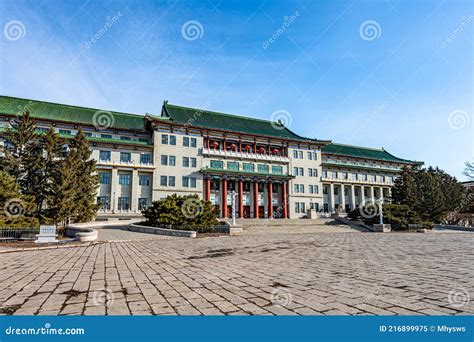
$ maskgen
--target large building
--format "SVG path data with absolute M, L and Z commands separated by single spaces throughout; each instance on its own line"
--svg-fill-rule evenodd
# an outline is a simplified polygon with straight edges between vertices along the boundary
M 231 217 L 231 197 L 235 195 L 237 218 L 298 218 L 306 216 L 309 209 L 318 212 L 347 212 L 364 203 L 373 202 L 382 197 L 389 197 L 394 180 L 404 166 L 412 166 L 420 163 L 396 157 L 384 150 L 337 144 L 330 141 L 302 137 L 291 131 L 281 123 L 179 106 L 164 102 L 160 114 L 139 115 L 10 97 L 0 95 L 0 129 L 5 129 L 13 117 L 27 111 L 36 119 L 39 132 L 54 126 L 62 138 L 72 138 L 80 128 L 85 132 L 101 179 L 96 201 L 101 205 L 99 216 L 105 217 L 137 215 L 153 201 L 171 194 L 196 194 L 211 202 L 223 217 Z

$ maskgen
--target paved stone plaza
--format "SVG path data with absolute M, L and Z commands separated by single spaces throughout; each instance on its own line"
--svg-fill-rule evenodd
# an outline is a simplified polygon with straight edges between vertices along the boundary
M 263 229 L 247 231 L 242 237 L 210 237 L 193 239 L 161 237 L 143 238 L 143 234 L 131 241 L 129 232 L 115 232 L 121 241 L 100 241 L 89 246 L 6 253 L 0 254 L 0 305 L 2 314 L 39 315 L 151 315 L 220 315 L 224 314 L 241 315 L 249 314 L 264 315 L 383 315 L 412 314 L 431 315 L 474 314 L 474 283 L 474 233 L 433 233 L 425 234 L 391 233 L 387 234 L 363 233 L 336 226 L 331 228 L 318 230 L 277 228 L 277 233 L 266 234 Z

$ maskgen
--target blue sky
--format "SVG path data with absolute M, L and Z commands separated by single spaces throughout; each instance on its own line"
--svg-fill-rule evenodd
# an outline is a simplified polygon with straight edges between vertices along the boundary
M 472 1 L 410 0 L 386 1 L 181 1 L 70 1 L 48 0 L 38 1 L 0 0 L 0 16 L 3 33 L 0 39 L 0 94 L 142 114 L 159 112 L 164 98 L 171 103 L 267 119 L 276 111 L 286 111 L 289 128 L 304 136 L 369 147 L 383 147 L 395 155 L 439 166 L 462 180 L 464 161 L 473 160 L 474 148 L 473 96 L 474 92 L 473 59 L 474 6 Z

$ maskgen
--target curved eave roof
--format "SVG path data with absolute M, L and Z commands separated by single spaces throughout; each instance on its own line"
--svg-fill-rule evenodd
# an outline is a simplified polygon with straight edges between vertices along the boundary
M 348 145 L 333 143 L 322 147 L 322 153 L 327 154 L 343 156 L 358 158 L 370 159 L 383 161 L 395 163 L 415 165 L 422 165 L 424 162 L 415 161 L 399 158 L 391 154 L 382 148 L 383 149 L 376 149 L 364 147 Z
M 232 132 L 251 135 L 264 136 L 286 140 L 318 144 L 328 144 L 330 141 L 319 140 L 302 137 L 296 134 L 280 123 L 271 121 L 229 114 L 204 110 L 195 108 L 184 107 L 170 104 L 165 101 L 162 111 L 162 117 L 169 118 L 171 122 L 178 124 L 197 128 Z
M 101 112 L 105 112 L 104 117 L 113 117 L 113 123 L 110 128 L 114 129 L 137 130 L 144 130 L 144 116 L 142 115 L 125 113 L 91 108 L 68 105 L 28 99 L 5 96 L 0 96 L 0 114 L 13 115 L 18 115 L 26 111 L 30 112 L 31 116 L 38 120 L 42 120 L 59 121 L 67 123 L 94 126 L 94 113 Z

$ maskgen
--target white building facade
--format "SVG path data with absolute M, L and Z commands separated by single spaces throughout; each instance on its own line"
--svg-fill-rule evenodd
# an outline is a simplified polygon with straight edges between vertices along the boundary
M 159 115 L 138 115 L 17 98 L 0 96 L 0 131 L 8 127 L 11 119 L 27 110 L 36 119 L 39 132 L 54 127 L 63 139 L 72 138 L 80 128 L 85 132 L 95 159 L 100 180 L 97 201 L 100 205 L 98 219 L 138 215 L 153 201 L 175 193 L 179 195 L 197 194 L 214 205 L 220 217 L 231 217 L 231 196 L 235 193 L 237 218 L 304 218 L 310 209 L 320 212 L 347 212 L 363 204 L 381 198 L 390 198 L 393 182 L 404 166 L 413 166 L 421 163 L 395 157 L 384 150 L 336 144 L 328 140 L 311 139 L 299 136 L 280 123 L 172 105 L 165 101 Z

